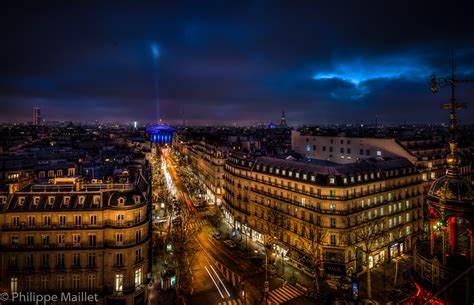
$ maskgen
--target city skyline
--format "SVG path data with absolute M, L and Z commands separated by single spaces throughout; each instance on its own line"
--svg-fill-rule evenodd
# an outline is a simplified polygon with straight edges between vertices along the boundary
M 468 6 L 458 2 L 457 8 L 398 2 L 396 7 L 380 3 L 346 4 L 343 11 L 337 3 L 326 5 L 316 3 L 294 6 L 281 2 L 270 4 L 258 1 L 245 3 L 207 3 L 203 5 L 144 4 L 132 7 L 123 2 L 119 4 L 105 3 L 93 6 L 85 4 L 53 4 L 46 2 L 5 8 L 4 36 L 9 43 L 0 51 L 0 99 L 2 107 L 1 122 L 26 122 L 31 120 L 31 108 L 39 106 L 45 120 L 124 122 L 156 123 L 156 102 L 159 98 L 161 119 L 170 124 L 185 122 L 191 125 L 278 123 L 283 108 L 289 125 L 348 123 L 370 123 L 376 120 L 382 124 L 405 123 L 446 123 L 446 117 L 437 105 L 450 99 L 447 92 L 433 96 L 428 85 L 430 75 L 446 76 L 450 74 L 451 52 L 455 50 L 456 75 L 463 78 L 474 78 L 474 45 L 467 42 L 474 34 L 467 18 L 461 18 L 460 12 Z M 461 124 L 474 123 L 472 106 L 458 116 Z M 468 100 L 473 87 L 468 86 L 459 91 L 459 98 Z

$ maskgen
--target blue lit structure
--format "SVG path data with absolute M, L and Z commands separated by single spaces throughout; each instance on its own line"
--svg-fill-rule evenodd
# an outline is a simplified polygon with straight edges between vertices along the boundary
M 153 125 L 146 128 L 146 131 L 148 135 L 150 140 L 153 144 L 162 145 L 171 144 L 174 131 L 174 129 L 164 124 L 156 124 L 158 125 Z

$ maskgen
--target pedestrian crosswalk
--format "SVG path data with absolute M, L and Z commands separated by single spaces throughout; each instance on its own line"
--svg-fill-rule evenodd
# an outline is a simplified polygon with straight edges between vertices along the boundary
M 268 297 L 270 304 L 281 304 L 289 301 L 302 295 L 303 291 L 300 290 L 296 287 L 289 284 L 288 284 L 283 287 L 270 291 Z
M 186 228 L 190 230 L 195 230 L 200 228 L 206 225 L 207 224 L 206 220 L 205 220 L 201 218 L 196 218 L 198 219 L 193 220 L 186 225 Z
M 219 302 L 218 305 L 241 305 L 243 304 L 241 299 L 235 299 L 226 301 L 222 302 Z

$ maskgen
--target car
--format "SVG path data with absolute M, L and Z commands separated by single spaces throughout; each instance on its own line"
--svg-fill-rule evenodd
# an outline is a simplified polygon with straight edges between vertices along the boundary
M 220 240 L 222 237 L 220 233 L 218 232 L 214 232 L 212 235 L 213 238 L 217 240 Z
M 225 239 L 224 244 L 230 248 L 236 248 L 237 245 L 231 240 L 226 240 Z

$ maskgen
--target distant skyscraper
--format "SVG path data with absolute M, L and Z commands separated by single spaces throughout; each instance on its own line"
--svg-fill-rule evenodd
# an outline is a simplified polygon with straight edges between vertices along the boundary
M 38 126 L 41 124 L 41 120 L 40 107 L 34 107 L 33 110 L 33 125 Z
M 285 112 L 283 108 L 282 113 L 282 115 L 280 125 L 283 126 L 287 126 L 286 118 L 285 117 Z

